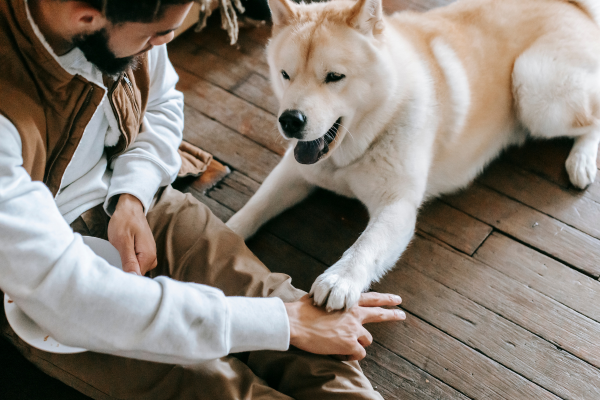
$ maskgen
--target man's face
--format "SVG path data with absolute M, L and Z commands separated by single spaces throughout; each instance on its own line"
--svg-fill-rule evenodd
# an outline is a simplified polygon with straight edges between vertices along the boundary
M 77 36 L 73 40 L 73 45 L 81 49 L 88 60 L 95 65 L 104 73 L 111 76 L 116 76 L 135 65 L 139 56 L 156 46 L 170 42 L 174 36 L 174 32 L 183 22 L 193 3 L 191 2 L 186 4 L 167 6 L 159 20 L 149 23 L 130 22 L 114 25 L 109 23 L 103 28 L 95 32 Z

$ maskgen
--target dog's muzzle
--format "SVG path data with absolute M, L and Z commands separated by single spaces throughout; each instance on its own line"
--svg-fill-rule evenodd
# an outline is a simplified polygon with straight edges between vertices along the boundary
M 338 130 L 342 119 L 341 116 L 326 133 L 321 137 L 315 140 L 309 141 L 298 141 L 298 142 L 294 150 L 295 159 L 302 164 L 314 164 L 322 158 L 329 152 L 331 143 L 336 139 Z

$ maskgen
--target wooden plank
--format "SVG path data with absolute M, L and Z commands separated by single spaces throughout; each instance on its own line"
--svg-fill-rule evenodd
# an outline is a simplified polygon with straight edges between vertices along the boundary
M 247 138 L 209 118 L 189 106 L 185 106 L 184 110 L 186 123 L 184 133 L 185 140 L 213 154 L 217 159 L 235 169 L 239 170 L 256 181 L 262 182 L 268 174 L 280 161 L 279 156 Z
M 399 355 L 411 363 L 454 388 L 470 398 L 492 400 L 501 399 L 512 400 L 517 399 L 522 400 L 559 399 L 556 396 L 469 347 L 413 315 L 408 314 L 405 321 L 397 323 L 387 323 L 373 324 L 368 327 L 377 343 Z
M 278 115 L 279 111 L 279 104 L 272 90 L 270 83 L 267 78 L 265 78 L 257 74 L 253 74 L 245 81 L 232 91 L 233 93 L 240 97 L 274 115 Z
M 573 187 L 570 182 L 564 165 L 573 144 L 573 140 L 568 138 L 560 138 L 552 140 L 532 140 L 527 142 L 524 146 L 520 147 L 511 148 L 502 159 L 514 164 L 525 170 L 540 176 L 568 190 L 575 195 L 581 194 L 585 197 L 600 203 L 600 174 L 598 174 L 595 181 L 586 189 L 582 191 Z
M 312 256 L 327 265 L 331 265 L 339 259 L 345 250 L 355 242 L 368 223 L 368 213 L 362 204 L 356 200 L 345 198 L 324 190 L 319 189 L 296 207 L 289 209 L 266 224 L 265 229 Z
M 374 359 L 367 354 L 366 358 L 360 361 L 360 365 L 365 375 L 369 380 L 373 386 L 373 388 L 377 391 L 387 400 L 394 400 L 398 399 L 407 400 L 413 400 L 430 399 L 432 398 L 423 395 L 417 396 L 403 387 L 405 381 L 375 362 Z
M 359 201 L 345 198 L 319 189 L 315 194 L 296 207 L 286 211 L 280 218 L 276 218 L 266 225 L 266 229 L 325 263 L 330 265 L 336 262 L 347 248 L 353 244 L 367 225 L 369 218 L 367 210 Z M 432 235 L 467 254 L 472 254 L 491 232 L 491 227 L 449 206 L 435 202 L 425 207 L 418 217 L 418 228 Z
M 506 153 L 505 158 L 529 171 L 535 172 L 554 182 L 566 187 L 570 186 L 570 182 L 564 165 L 573 146 L 573 138 L 562 137 L 549 140 L 545 139 L 534 139 L 528 140 L 523 146 L 510 148 Z M 600 151 L 595 162 L 600 169 Z
M 243 193 L 235 188 L 233 188 L 223 181 L 222 183 L 217 186 L 211 190 L 208 194 L 209 197 L 217 201 L 227 207 L 236 212 L 240 210 L 250 198 L 250 195 Z
M 507 196 L 555 218 L 596 238 L 600 238 L 600 204 L 584 196 L 581 191 L 569 190 L 540 177 L 532 173 L 504 162 L 496 162 L 487 169 L 485 173 L 478 181 L 491 188 Z
M 259 189 L 260 183 L 237 171 L 234 171 L 222 180 L 224 183 L 243 194 L 251 196 Z
M 471 256 L 475 251 L 488 236 L 492 232 L 493 228 L 438 200 L 434 200 L 425 206 L 419 213 L 417 223 L 417 229 L 427 233 L 449 244 L 458 250 Z
M 259 43 L 249 38 L 242 29 L 235 45 L 230 45 L 230 40 L 226 31 L 221 28 L 220 24 L 210 22 L 204 30 L 199 33 L 191 34 L 187 39 L 210 52 L 224 59 L 240 64 L 253 71 L 267 78 L 269 73 L 269 68 L 266 60 L 265 49 L 267 41 L 263 43 Z
M 179 75 L 185 71 L 210 82 L 224 89 L 230 89 L 235 87 L 248 78 L 254 72 L 244 66 L 224 59 L 211 53 L 190 41 L 187 38 L 189 34 L 187 33 L 168 44 L 169 57 Z
M 240 30 L 240 36 L 244 35 L 243 36 L 257 43 L 258 44 L 265 45 L 271 36 L 271 32 L 272 28 L 271 23 L 267 22 L 264 26 L 252 27 L 244 28 Z
M 585 399 L 600 398 L 600 370 L 568 353 L 527 330 L 466 298 L 455 291 L 437 282 L 417 270 L 431 267 L 407 262 L 400 262 L 397 269 L 385 277 L 374 289 L 380 292 L 401 294 L 403 301 L 403 308 L 434 325 L 448 334 L 562 398 L 575 399 Z M 417 244 L 417 248 L 408 251 L 423 251 L 422 247 Z M 436 252 L 435 257 L 441 257 L 444 253 Z M 480 376 L 483 381 L 490 378 L 486 376 Z M 414 259 L 409 256 L 408 260 Z
M 207 206 L 212 212 L 216 216 L 224 222 L 233 216 L 234 212 L 216 201 L 208 197 L 203 193 L 196 190 L 191 186 L 186 189 L 182 191 L 185 193 L 189 193 L 195 197 L 198 200 Z
M 229 175 L 216 187 L 208 193 L 208 196 L 224 205 L 234 211 L 239 211 L 243 206 L 256 191 L 260 185 L 259 183 L 244 175 L 237 171 L 234 171 Z
M 186 105 L 199 111 L 211 118 L 251 139 L 278 154 L 283 155 L 287 145 L 277 129 L 277 120 L 273 115 L 204 80 L 182 70 L 177 88 L 182 91 L 186 97 Z
M 495 231 L 475 253 L 474 258 L 541 293 L 594 320 L 600 322 L 600 282 L 586 276 L 550 258 Z
M 413 399 L 420 400 L 424 399 L 447 400 L 467 400 L 467 397 L 429 374 L 418 368 L 384 347 L 377 343 L 373 343 L 367 350 L 367 357 L 360 363 L 364 373 L 369 378 L 376 389 L 389 394 L 389 399 Z
M 320 262 L 282 240 L 267 232 L 261 231 L 247 242 L 248 246 L 254 253 L 271 271 L 284 273 L 292 277 L 292 281 L 295 287 L 308 292 L 316 278 L 325 270 L 326 266 Z
M 444 197 L 443 201 L 507 234 L 533 246 L 547 254 L 551 255 L 575 268 L 583 271 L 597 278 L 600 274 L 600 241 L 572 227 L 490 189 L 476 183 L 467 190 L 453 196 Z
M 427 240 L 417 238 L 401 259 L 402 264 L 411 266 L 429 277 L 478 304 L 554 344 L 597 367 L 600 366 L 600 356 L 597 339 L 600 335 L 600 324 L 554 300 L 482 263 L 455 251 L 449 250 Z
M 594 182 L 587 188 L 585 190 L 583 193 L 584 196 L 589 198 L 594 201 L 600 203 L 600 173 L 598 173 Z

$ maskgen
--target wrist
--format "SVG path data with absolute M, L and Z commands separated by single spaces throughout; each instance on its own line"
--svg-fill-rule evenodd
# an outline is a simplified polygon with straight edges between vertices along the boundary
M 136 197 L 130 194 L 124 193 L 125 194 L 120 194 L 116 205 L 115 210 L 123 209 L 131 211 L 138 211 L 143 213 L 144 207 L 141 201 Z
M 293 345 L 297 337 L 297 309 L 296 311 L 297 305 L 295 301 L 291 303 L 284 303 L 285 308 L 287 313 L 289 326 L 290 336 L 290 344 Z

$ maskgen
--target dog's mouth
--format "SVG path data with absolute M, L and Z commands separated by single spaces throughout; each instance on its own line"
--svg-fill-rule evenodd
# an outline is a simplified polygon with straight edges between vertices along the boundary
M 324 135 L 316 140 L 308 141 L 299 141 L 295 147 L 294 152 L 295 159 L 302 164 L 314 164 L 328 154 L 331 149 L 330 145 L 335 141 L 342 118 L 341 116 Z

